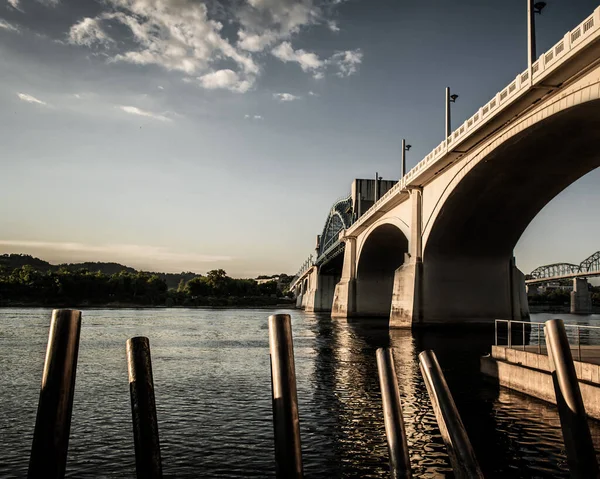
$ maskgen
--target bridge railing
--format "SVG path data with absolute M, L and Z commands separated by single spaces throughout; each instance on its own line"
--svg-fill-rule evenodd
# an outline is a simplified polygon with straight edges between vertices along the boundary
M 538 353 L 547 355 L 547 349 L 544 332 L 544 327 L 545 323 L 511 320 L 501 320 L 499 319 L 495 321 L 495 346 L 504 346 L 509 348 Z M 565 324 L 565 327 L 574 359 L 581 361 L 594 355 L 597 356 L 600 349 L 600 327 L 574 324 Z
M 498 93 L 455 130 L 416 165 L 392 188 L 377 201 L 357 222 L 365 221 L 371 211 L 376 211 L 389 197 L 405 189 L 415 177 L 446 155 L 448 151 L 461 142 L 503 110 L 523 93 L 529 90 L 533 83 L 538 83 L 567 57 L 571 55 L 592 37 L 597 35 L 600 24 L 600 6 L 595 11 L 576 27 L 572 30 L 566 33 L 562 39 L 546 52 L 541 54 L 537 60 L 532 64 L 532 82 L 529 77 L 529 68 L 517 75 L 514 80 Z

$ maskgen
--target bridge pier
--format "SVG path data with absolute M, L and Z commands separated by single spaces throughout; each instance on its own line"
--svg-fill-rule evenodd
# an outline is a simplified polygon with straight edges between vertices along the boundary
M 573 278 L 573 290 L 571 293 L 571 297 L 570 312 L 573 314 L 592 314 L 592 305 L 591 294 L 588 286 L 588 282 L 586 278 Z
M 337 317 L 346 318 L 352 316 L 356 311 L 356 237 L 346 237 L 344 240 L 345 244 L 343 265 L 342 274 L 340 280 L 335 286 L 331 312 L 333 318 Z
M 314 271 L 310 273 L 310 278 L 309 282 L 311 286 L 306 294 L 305 301 L 305 311 L 310 312 L 332 311 L 332 307 L 336 283 L 336 279 L 335 275 L 319 274 L 318 267 L 314 266 Z
M 423 265 L 421 261 L 405 261 L 395 272 L 390 318 L 390 328 L 411 328 L 413 324 L 419 322 L 421 318 L 422 268 Z

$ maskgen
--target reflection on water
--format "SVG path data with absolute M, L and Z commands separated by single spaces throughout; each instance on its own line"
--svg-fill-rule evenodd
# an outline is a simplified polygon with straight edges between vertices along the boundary
M 164 477 L 274 477 L 267 325 L 268 310 L 163 310 L 91 310 L 84 313 L 67 472 L 68 477 L 135 477 L 133 448 L 124 341 L 134 335 L 148 335 L 151 341 Z M 568 477 L 557 413 L 548 404 L 495 387 L 479 375 L 479 357 L 488 351 L 494 336 L 493 328 L 428 331 L 389 331 L 382 320 L 346 321 L 292 310 L 305 477 L 388 477 L 387 455 L 375 356 L 377 347 L 393 345 L 413 469 L 416 477 L 453 477 L 416 358 L 421 349 L 435 349 L 486 477 Z M 50 317 L 49 310 L 3 309 L 0 318 L 0 477 L 23 477 L 26 473 Z M 593 438 L 600 447 L 600 426 L 592 421 Z M 589 322 L 600 317 L 586 317 Z

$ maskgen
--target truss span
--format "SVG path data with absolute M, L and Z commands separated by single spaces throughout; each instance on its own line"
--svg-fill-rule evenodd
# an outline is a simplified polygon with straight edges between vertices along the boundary
M 600 251 L 597 251 L 584 260 L 579 265 L 568 263 L 559 263 L 541 266 L 532 271 L 527 279 L 527 283 L 538 282 L 545 279 L 566 279 L 576 277 L 584 277 L 587 275 L 593 276 L 600 275 Z

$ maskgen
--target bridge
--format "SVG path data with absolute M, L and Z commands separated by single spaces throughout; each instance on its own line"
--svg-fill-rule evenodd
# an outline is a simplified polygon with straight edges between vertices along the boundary
M 542 208 L 566 187 L 600 165 L 600 155 L 597 148 L 600 132 L 600 7 L 543 54 L 447 137 L 401 179 L 374 193 L 371 206 L 359 205 L 364 195 L 355 190 L 347 199 L 338 201 L 331 210 L 319 239 L 314 259 L 301 271 L 291 286 L 297 297 L 297 305 L 309 311 L 331 311 L 332 317 L 385 316 L 390 318 L 390 327 L 409 327 L 432 324 L 489 322 L 496 318 L 525 319 L 529 317 L 524 275 L 515 265 L 513 250 L 523 231 Z M 364 185 L 378 189 L 379 179 L 367 184 L 356 179 L 353 188 Z
M 597 251 L 584 260 L 579 265 L 568 263 L 558 263 L 549 265 L 541 266 L 532 271 L 532 273 L 526 277 L 527 292 L 529 297 L 538 294 L 538 285 L 551 282 L 565 280 L 573 280 L 573 289 L 571 293 L 571 302 L 570 309 L 571 313 L 588 314 L 592 312 L 592 301 L 587 278 L 600 276 L 600 251 Z
M 586 278 L 600 276 L 600 251 L 593 254 L 584 260 L 578 265 L 567 263 L 558 263 L 549 265 L 541 266 L 532 271 L 525 281 L 527 285 L 533 285 L 555 281 L 572 279 L 577 278 Z

